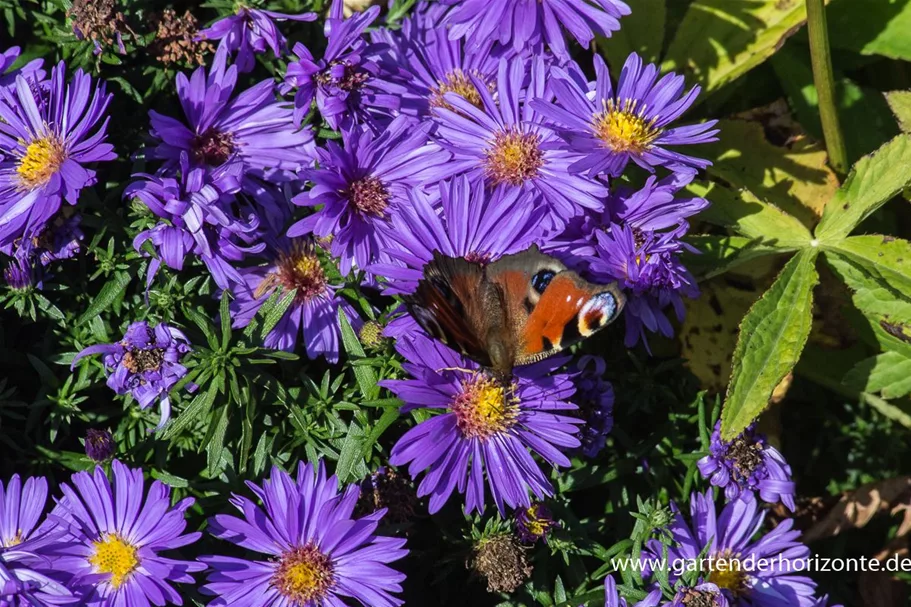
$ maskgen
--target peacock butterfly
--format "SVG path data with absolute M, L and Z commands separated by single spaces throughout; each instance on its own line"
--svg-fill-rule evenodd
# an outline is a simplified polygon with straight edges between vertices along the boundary
M 434 252 L 434 257 L 424 268 L 422 277 L 415 292 L 404 299 L 409 312 L 427 333 L 482 365 L 502 374 L 511 374 L 514 367 L 539 361 L 560 351 L 598 331 L 617 318 L 626 300 L 616 284 L 598 285 L 588 282 L 557 260 L 540 252 L 536 245 L 524 251 L 505 256 L 487 265 Z

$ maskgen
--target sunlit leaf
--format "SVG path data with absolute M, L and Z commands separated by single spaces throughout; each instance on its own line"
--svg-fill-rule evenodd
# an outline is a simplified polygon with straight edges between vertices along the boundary
M 827 20 L 829 31 L 829 39 L 833 47 L 847 49 L 867 54 L 877 54 L 896 59 L 911 61 L 911 38 L 908 34 L 911 29 L 911 4 L 906 0 L 833 0 L 827 12 Z
M 911 131 L 911 91 L 894 91 L 885 93 L 886 99 L 902 131 L 907 133 Z

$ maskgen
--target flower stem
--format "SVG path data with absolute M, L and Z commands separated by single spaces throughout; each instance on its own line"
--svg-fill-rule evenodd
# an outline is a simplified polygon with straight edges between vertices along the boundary
M 837 173 L 844 175 L 847 171 L 848 165 L 843 136 L 840 126 L 835 101 L 835 87 L 825 14 L 824 0 L 807 0 L 808 29 L 814 82 L 817 90 L 819 108 L 825 142 L 831 166 Z

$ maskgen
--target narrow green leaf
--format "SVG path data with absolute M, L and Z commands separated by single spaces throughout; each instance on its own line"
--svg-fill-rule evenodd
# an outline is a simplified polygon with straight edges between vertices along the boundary
M 689 193 L 706 198 L 711 201 L 712 205 L 699 214 L 698 218 L 713 224 L 731 229 L 743 236 L 755 240 L 755 246 L 773 247 L 781 251 L 796 250 L 807 246 L 812 239 L 810 232 L 799 220 L 773 205 L 761 200 L 748 190 L 744 189 L 736 191 L 713 182 L 694 182 L 686 189 Z
M 231 297 L 228 291 L 224 291 L 221 296 L 220 309 L 219 313 L 220 317 L 222 340 L 221 342 L 222 350 L 227 350 L 228 346 L 230 343 L 232 335 L 232 326 L 230 310 L 230 305 Z
M 383 434 L 401 415 L 398 407 L 390 407 L 385 410 L 378 421 L 374 425 L 364 443 L 362 455 L 365 459 L 369 457 L 373 447 Z
M 343 344 L 347 353 L 353 358 L 364 358 L 366 354 L 357 337 L 343 309 L 339 307 L 338 314 L 341 330 Z M 367 365 L 352 365 L 352 369 L 362 394 L 365 399 L 371 400 L 376 398 L 378 393 L 377 378 L 376 374 L 373 368 Z
M 217 391 L 211 388 L 196 395 L 193 399 L 188 407 L 173 421 L 166 427 L 161 439 L 168 439 L 178 434 L 199 418 L 207 413 L 214 402 Z
M 832 243 L 844 238 L 868 216 L 892 198 L 911 182 L 911 134 L 903 134 L 896 137 L 872 154 L 864 157 L 856 163 L 847 179 L 826 207 L 821 221 L 816 230 L 816 237 L 824 243 Z
M 208 317 L 202 312 L 202 308 L 196 309 L 189 306 L 184 306 L 184 313 L 185 317 L 196 325 L 205 337 L 210 348 L 213 350 L 218 350 L 218 340 Z
M 275 328 L 292 304 L 296 295 L 296 289 L 293 289 L 283 296 L 266 314 L 263 320 L 262 325 L 259 329 L 258 333 L 260 342 L 264 341 L 270 332 Z
M 82 315 L 77 320 L 76 325 L 81 325 L 87 321 L 96 317 L 113 305 L 115 301 L 121 300 L 131 280 L 130 274 L 126 272 L 116 272 L 104 286 Z
M 228 424 L 228 416 L 225 406 L 217 410 L 214 429 L 211 433 L 211 438 L 207 443 L 206 449 L 207 453 L 207 469 L 210 476 L 216 474 L 220 467 L 224 448 L 224 442 Z
M 793 257 L 786 265 L 771 287 L 752 307 L 743 320 L 733 359 L 733 370 L 722 414 L 722 436 L 729 441 L 750 424 L 766 407 L 773 390 L 796 363 L 808 337 L 812 321 L 812 291 L 819 278 L 815 268 L 817 249 L 806 249 Z
M 898 123 L 901 130 L 906 133 L 911 132 L 911 90 L 907 91 L 894 91 L 885 93 L 886 99 Z
M 354 421 L 349 426 L 348 431 L 341 448 L 336 470 L 336 474 L 341 482 L 346 482 L 350 480 L 354 480 L 354 470 L 358 463 L 362 462 L 364 449 L 365 437 L 363 430 Z

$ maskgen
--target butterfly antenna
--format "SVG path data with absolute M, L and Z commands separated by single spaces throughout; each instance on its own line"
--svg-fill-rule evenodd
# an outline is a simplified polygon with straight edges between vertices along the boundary
M 469 374 L 474 374 L 478 372 L 478 369 L 469 369 L 462 367 L 446 367 L 442 368 L 436 369 L 436 373 L 440 373 L 444 371 L 460 371 Z

